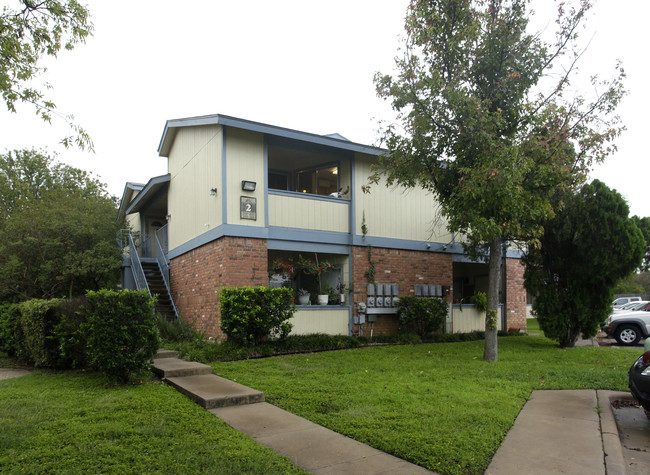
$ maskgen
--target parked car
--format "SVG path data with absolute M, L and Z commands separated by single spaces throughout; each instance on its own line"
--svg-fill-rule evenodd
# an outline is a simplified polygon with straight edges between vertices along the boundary
M 650 303 L 643 303 L 640 308 L 636 310 L 617 313 L 612 313 L 608 318 L 601 326 L 601 330 L 609 336 L 614 337 L 619 344 L 627 346 L 637 345 L 641 338 L 646 338 L 650 336 Z
M 641 404 L 648 419 L 650 419 L 650 351 L 646 351 L 642 356 L 637 359 L 628 372 L 628 384 L 633 397 Z
M 618 313 L 634 311 L 644 309 L 645 305 L 649 303 L 649 301 L 634 301 L 636 302 L 631 302 L 619 307 L 613 309 L 613 313 Z
M 615 299 L 612 303 L 613 307 L 616 308 L 620 307 L 626 304 L 633 302 L 639 302 L 641 301 L 641 297 L 635 296 L 637 297 L 622 297 Z

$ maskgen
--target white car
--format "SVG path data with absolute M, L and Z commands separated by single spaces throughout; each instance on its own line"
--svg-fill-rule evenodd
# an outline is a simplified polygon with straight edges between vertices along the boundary
M 627 346 L 635 345 L 639 342 L 641 338 L 648 338 L 650 335 L 650 303 L 644 303 L 637 310 L 614 313 L 601 325 L 601 330 L 604 331 L 607 335 L 615 338 L 619 344 Z
M 621 306 L 613 309 L 614 314 L 623 312 L 634 311 L 639 310 L 643 308 L 645 304 L 649 303 L 649 301 L 634 301 L 636 302 L 631 302 Z
M 621 297 L 616 299 L 612 302 L 612 306 L 616 308 L 632 302 L 639 302 L 641 301 L 641 297 L 635 296 L 637 297 Z

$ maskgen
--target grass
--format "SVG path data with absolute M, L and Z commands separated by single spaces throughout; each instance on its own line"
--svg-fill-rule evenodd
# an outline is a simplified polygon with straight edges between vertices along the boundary
M 499 339 L 499 363 L 482 362 L 483 341 L 367 348 L 243 361 L 212 363 L 216 373 L 264 392 L 269 402 L 354 439 L 443 474 L 482 474 L 533 389 L 596 389 L 627 390 L 626 373 L 639 351 L 634 349 L 587 347 L 560 349 L 554 342 L 543 337 L 521 337 Z
M 538 320 L 535 318 L 529 318 L 531 319 L 527 319 L 527 333 L 530 334 L 538 334 L 543 336 L 544 335 L 540 328 Z
M 141 384 L 116 387 L 99 375 L 71 372 L 56 374 L 37 371 L 31 375 L 0 382 L 0 473 L 200 473 L 231 474 L 304 473 L 285 458 L 258 444 L 251 438 L 233 429 L 170 387 L 153 381 L 146 381 Z

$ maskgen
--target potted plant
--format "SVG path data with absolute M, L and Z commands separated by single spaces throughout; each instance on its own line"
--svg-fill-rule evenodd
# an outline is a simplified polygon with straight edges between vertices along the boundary
M 336 288 L 330 288 L 328 292 L 329 297 L 328 300 L 328 304 L 331 305 L 340 305 L 341 303 L 341 298 L 342 296 Z
M 340 296 L 340 304 L 344 304 L 345 302 L 345 293 L 347 289 L 346 286 L 346 284 L 339 282 L 338 287 L 338 292 Z
M 318 293 L 317 299 L 318 305 L 328 305 L 329 297 L 329 285 L 326 283 L 322 290 L 319 290 L 319 295 Z M 319 276 L 319 288 L 320 286 L 320 274 Z
M 310 303 L 310 292 L 304 289 L 299 289 L 298 292 L 298 301 L 299 305 L 309 305 Z
M 299 254 L 296 266 L 299 270 L 308 275 L 312 275 L 316 277 L 318 281 L 319 293 L 317 297 L 317 301 L 318 305 L 327 305 L 328 301 L 328 293 L 329 287 L 327 283 L 323 288 L 321 278 L 322 273 L 333 269 L 333 265 L 326 261 L 319 261 L 317 255 L 315 260 L 307 259 L 300 255 Z

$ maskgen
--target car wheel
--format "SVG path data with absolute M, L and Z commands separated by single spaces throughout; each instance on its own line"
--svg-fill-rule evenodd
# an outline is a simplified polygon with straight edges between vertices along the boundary
M 621 325 L 616 331 L 615 338 L 618 343 L 622 345 L 629 346 L 637 344 L 640 341 L 641 337 L 640 333 L 638 329 L 635 325 Z

